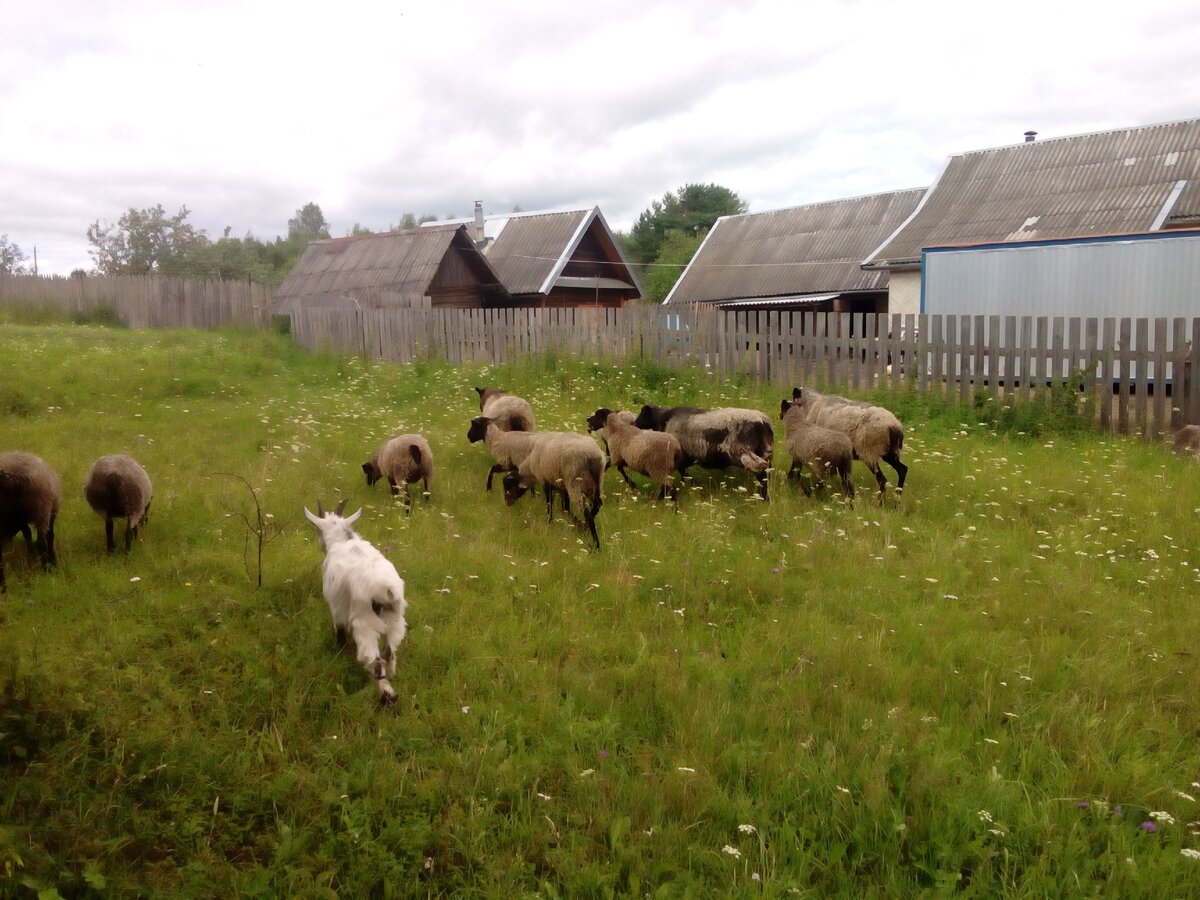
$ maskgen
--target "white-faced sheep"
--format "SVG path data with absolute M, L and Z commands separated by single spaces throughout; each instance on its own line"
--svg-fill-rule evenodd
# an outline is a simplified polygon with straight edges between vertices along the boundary
M 130 456 L 123 454 L 104 455 L 96 460 L 89 471 L 83 487 L 84 496 L 91 508 L 105 519 L 106 548 L 109 553 L 115 552 L 114 519 L 126 519 L 125 550 L 128 554 L 141 525 L 146 522 L 152 497 L 152 486 L 150 478 L 142 466 Z
M 880 468 L 880 461 L 886 462 L 898 473 L 897 494 L 903 491 L 908 469 L 900 458 L 904 437 L 902 425 L 893 413 L 883 408 L 833 395 L 824 395 L 811 388 L 796 387 L 793 391 L 793 400 L 803 411 L 805 420 L 846 434 L 851 440 L 855 457 L 862 460 L 875 477 L 879 488 L 879 499 L 882 504 L 887 481 Z
M 527 401 L 502 389 L 488 386 L 474 388 L 478 393 L 481 414 L 496 421 L 497 426 L 504 431 L 536 431 L 535 420 L 531 406 Z
M 674 434 L 682 447 L 683 457 L 678 470 L 682 476 L 693 463 L 712 470 L 735 466 L 746 469 L 757 478 L 762 499 L 768 499 L 768 477 L 773 450 L 774 434 L 769 418 L 757 410 L 738 408 L 720 408 L 709 410 L 683 406 L 666 408 L 645 404 L 635 420 L 636 427 Z
M 553 490 L 556 486 L 563 494 L 563 510 L 569 510 L 573 502 L 582 520 L 582 525 L 587 528 L 597 550 L 600 546 L 595 520 L 602 505 L 602 480 L 606 465 L 604 453 L 592 438 L 578 433 L 543 433 L 517 471 L 506 474 L 503 480 L 506 504 L 512 505 L 532 485 L 540 483 L 546 495 L 548 522 L 553 519 Z
M 54 469 L 41 458 L 31 453 L 20 451 L 0 451 L 0 591 L 7 589 L 1 548 L 18 533 L 23 533 L 28 544 L 31 538 L 30 523 L 38 531 L 33 547 L 45 567 L 58 564 L 54 541 L 54 527 L 62 499 L 61 481 Z
M 846 497 L 852 501 L 854 496 L 854 489 L 851 477 L 851 464 L 853 456 L 853 447 L 849 437 L 842 433 L 805 421 L 803 410 L 794 402 L 783 399 L 781 403 L 781 416 L 785 430 L 785 443 L 792 460 L 788 475 L 799 473 L 807 466 L 812 473 L 813 487 L 808 486 L 801 476 L 800 483 L 806 496 L 810 496 L 813 488 L 819 488 L 831 471 L 839 475 Z
M 625 469 L 631 468 L 652 479 L 660 487 L 656 498 L 661 500 L 669 493 L 673 501 L 677 501 L 677 488 L 672 477 L 683 461 L 683 451 L 677 438 L 671 434 L 638 428 L 634 423 L 636 417 L 628 411 L 614 411 L 601 407 L 586 419 L 589 431 L 602 435 L 608 448 L 610 464 L 614 466 L 630 487 L 637 488 Z
M 1183 456 L 1200 461 L 1200 425 L 1190 424 L 1182 427 L 1174 435 L 1174 445 L 1176 452 Z
M 502 429 L 496 420 L 486 416 L 478 416 L 473 419 L 467 434 L 468 441 L 475 444 L 481 440 L 485 441 L 495 461 L 489 470 L 486 482 L 486 490 L 491 491 L 494 474 L 515 471 L 528 455 L 534 443 L 542 433 L 525 431 L 512 431 Z
M 403 485 L 405 506 L 411 513 L 411 500 L 410 485 L 422 480 L 424 497 L 427 502 L 430 495 L 430 486 L 434 475 L 432 451 L 426 438 L 419 434 L 404 434 L 386 439 L 368 461 L 362 464 L 368 486 L 372 486 L 383 477 L 388 479 L 392 496 L 399 494 L 399 485 Z
M 304 508 L 305 515 L 317 530 L 320 545 L 326 554 L 323 564 L 323 595 L 331 611 L 336 638 L 343 642 L 348 634 L 355 642 L 358 660 L 375 681 L 381 702 L 391 705 L 397 696 L 389 680 L 395 674 L 397 649 L 406 634 L 404 583 L 393 565 L 380 551 L 353 531 L 352 526 L 362 514 L 362 509 L 347 517 L 342 516 L 346 501 L 342 500 L 334 512 L 326 513 L 318 502 L 317 515 Z

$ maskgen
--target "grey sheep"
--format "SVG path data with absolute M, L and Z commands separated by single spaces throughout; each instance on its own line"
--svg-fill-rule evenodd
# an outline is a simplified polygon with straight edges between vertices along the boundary
M 851 466 L 853 455 L 853 447 L 849 437 L 840 432 L 807 422 L 804 418 L 804 412 L 797 403 L 783 399 L 781 403 L 781 416 L 785 430 L 785 442 L 792 459 L 788 477 L 803 470 L 806 465 L 812 473 L 813 487 L 808 486 L 802 478 L 800 484 L 806 496 L 810 496 L 814 487 L 820 487 L 830 472 L 838 472 L 846 497 L 853 501 L 854 489 L 851 477 Z
M 35 550 L 45 568 L 58 563 L 54 543 L 54 526 L 62 501 L 62 482 L 54 469 L 41 458 L 31 453 L 20 451 L 0 451 L 0 591 L 7 590 L 3 561 L 2 546 L 20 532 Z M 36 542 L 31 542 L 30 523 L 37 529 Z
M 882 504 L 887 481 L 880 467 L 880 461 L 886 462 L 898 473 L 897 494 L 903 491 L 908 469 L 900 458 L 904 437 L 902 425 L 893 413 L 883 408 L 833 395 L 824 395 L 811 388 L 796 387 L 793 391 L 793 400 L 803 411 L 805 420 L 846 434 L 851 440 L 855 458 L 861 459 L 875 477 L 879 488 L 879 499 Z
M 1200 461 L 1200 425 L 1190 424 L 1182 427 L 1174 435 L 1174 445 L 1176 452 L 1183 456 Z
M 382 478 L 387 478 L 393 497 L 399 493 L 399 485 L 404 485 L 405 506 L 411 513 L 411 500 L 410 485 L 419 481 L 423 481 L 423 497 L 428 501 L 434 473 L 433 455 L 428 441 L 421 434 L 403 434 L 386 439 L 368 461 L 362 464 L 368 486 L 372 486 Z
M 120 518 L 126 519 L 125 552 L 129 552 L 141 526 L 146 522 L 152 497 L 152 483 L 144 468 L 130 456 L 122 454 L 109 454 L 96 459 L 89 471 L 83 487 L 83 494 L 89 505 L 95 512 L 105 518 L 106 547 L 109 553 L 115 553 L 114 520 Z
M 543 434 L 516 471 L 506 474 L 503 480 L 506 504 L 511 505 L 534 484 L 541 483 L 546 496 L 548 522 L 553 520 L 553 490 L 556 486 L 563 494 L 563 510 L 569 510 L 573 502 L 598 551 L 600 544 L 595 521 L 602 505 L 602 480 L 606 465 L 604 453 L 592 438 L 581 434 L 552 432 Z
M 503 430 L 495 419 L 483 415 L 473 418 L 467 436 L 470 443 L 485 441 L 495 461 L 488 473 L 485 490 L 491 491 L 494 474 L 504 472 L 515 471 L 528 455 L 535 441 L 542 433 L 526 431 L 517 431 Z
M 527 401 L 502 389 L 488 386 L 474 388 L 478 393 L 481 414 L 496 421 L 498 427 L 504 431 L 536 431 L 535 420 L 531 406 Z
M 683 462 L 683 451 L 678 439 L 673 434 L 640 429 L 634 424 L 636 417 L 628 411 L 613 411 L 601 406 L 586 421 L 590 431 L 602 434 L 609 450 L 610 464 L 614 466 L 630 487 L 637 488 L 625 469 L 630 468 L 652 479 L 660 487 L 656 499 L 661 500 L 669 493 L 672 500 L 677 502 L 677 488 L 672 477 Z
M 675 435 L 681 445 L 683 457 L 678 470 L 682 476 L 693 463 L 712 469 L 740 466 L 753 474 L 759 482 L 761 499 L 768 500 L 768 477 L 773 450 L 774 434 L 770 421 L 766 415 L 756 410 L 737 408 L 721 408 L 706 410 L 693 407 L 663 407 L 644 405 L 634 423 L 639 428 L 665 432 Z

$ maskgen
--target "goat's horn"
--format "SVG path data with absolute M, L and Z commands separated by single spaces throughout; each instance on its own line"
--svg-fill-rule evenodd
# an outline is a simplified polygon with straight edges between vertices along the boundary
M 325 513 L 322 504 L 319 499 L 317 504 L 318 510 L 317 514 L 319 518 L 325 518 Z
M 342 516 L 345 508 L 349 498 L 344 498 L 338 505 L 333 513 L 338 516 Z

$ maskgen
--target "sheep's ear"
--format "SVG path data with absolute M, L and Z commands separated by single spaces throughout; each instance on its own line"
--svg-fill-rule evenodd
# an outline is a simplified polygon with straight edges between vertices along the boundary
M 793 387 L 793 400 L 799 400 L 801 396 L 802 390 L 798 387 Z
M 304 511 L 306 518 L 316 526 L 320 527 L 321 522 L 321 518 L 315 515 L 305 506 Z
M 345 519 L 346 525 L 351 525 L 357 521 L 362 515 L 363 510 L 360 506 L 360 509 Z M 344 506 L 344 500 L 343 503 Z
M 791 404 L 788 400 L 784 399 L 781 402 L 780 417 L 781 419 L 785 417 L 788 411 L 791 406 Z
M 333 514 L 337 516 L 342 516 L 345 508 L 349 498 L 345 498 L 340 501 Z
M 475 386 L 477 387 L 474 388 L 481 397 L 484 393 L 486 389 L 487 388 Z

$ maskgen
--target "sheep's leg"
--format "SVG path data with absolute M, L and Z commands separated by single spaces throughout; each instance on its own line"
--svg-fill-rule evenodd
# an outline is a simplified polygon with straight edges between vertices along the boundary
M 763 500 L 768 500 L 768 478 L 769 470 L 761 473 L 756 473 L 755 477 L 757 478 L 760 486 L 760 495 Z
M 878 462 L 868 463 L 868 468 L 876 478 L 879 489 L 879 501 L 882 506 L 884 501 L 885 491 L 887 482 L 886 478 L 883 474 Z
M 628 485 L 636 490 L 636 485 L 629 476 L 626 470 L 626 466 L 624 461 L 616 466 L 617 470 Z
M 397 696 L 388 679 L 388 661 L 379 654 L 379 635 L 369 622 L 360 619 L 351 622 L 350 627 L 357 649 L 357 659 L 371 677 L 375 680 L 381 702 L 387 704 L 393 703 Z
M 584 504 L 584 519 L 597 551 L 600 549 L 600 543 L 595 523 L 595 520 L 602 505 L 602 498 L 597 497 L 594 504 L 590 507 Z
M 896 488 L 896 493 L 900 493 L 903 491 L 908 469 L 906 465 L 902 463 L 898 453 L 894 451 L 891 451 L 882 457 L 883 461 L 887 462 L 896 472 L 898 477 L 898 482 Z
M 114 536 L 114 520 L 112 516 L 106 515 L 105 520 L 106 548 L 109 554 L 114 553 L 116 548 Z
M 492 491 L 493 478 L 494 474 L 511 471 L 511 467 L 504 466 L 497 463 L 492 466 L 489 470 L 486 482 L 486 491 Z M 426 485 L 426 490 L 428 490 L 428 485 Z
M 51 515 L 45 535 L 42 535 L 39 528 L 38 542 L 42 557 L 44 567 L 47 568 L 53 565 L 57 565 L 57 557 L 55 547 L 54 535 L 55 516 Z
M 844 492 L 851 504 L 853 504 L 854 494 L 854 487 L 850 475 L 850 471 L 848 467 L 845 470 L 840 472 L 840 477 Z
M 546 499 L 546 505 L 548 517 L 548 522 L 553 522 L 553 512 L 554 490 L 549 484 L 543 486 Z
M 27 550 L 30 555 L 34 555 L 36 551 L 34 538 L 30 526 L 26 523 L 21 525 L 20 530 L 24 538 Z
M 399 492 L 399 490 L 395 479 L 391 476 L 388 477 L 391 495 L 393 498 L 396 497 Z
M 428 478 L 423 478 L 423 491 L 422 496 L 425 503 L 429 502 L 431 498 L 430 483 Z
M 404 486 L 404 503 L 406 514 L 411 515 L 412 509 L 411 486 L 406 482 Z
M 129 554 L 134 539 L 136 535 L 137 526 L 131 517 L 127 519 L 125 534 L 125 553 Z

